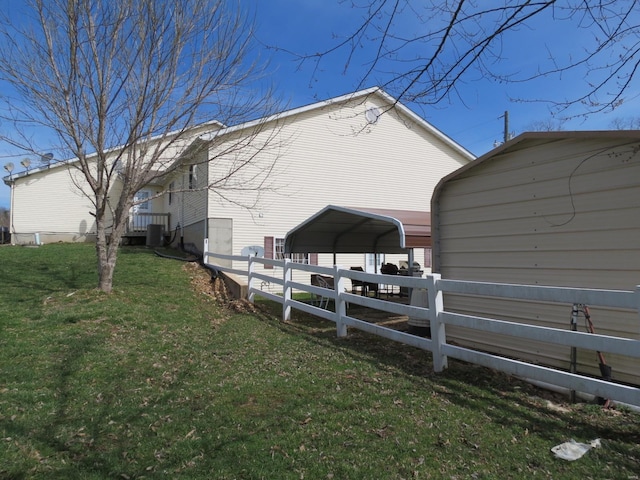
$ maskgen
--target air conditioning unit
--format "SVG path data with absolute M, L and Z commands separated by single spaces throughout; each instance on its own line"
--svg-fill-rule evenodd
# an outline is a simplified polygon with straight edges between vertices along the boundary
M 146 241 L 146 246 L 155 247 L 162 246 L 163 242 L 163 229 L 165 227 L 161 224 L 147 224 Z

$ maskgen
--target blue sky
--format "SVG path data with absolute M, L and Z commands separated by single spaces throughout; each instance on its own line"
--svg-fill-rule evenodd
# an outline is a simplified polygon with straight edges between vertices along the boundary
M 352 92 L 356 89 L 371 87 L 385 80 L 384 74 L 360 84 L 366 67 L 361 56 L 356 56 L 345 74 L 346 51 L 338 52 L 322 60 L 317 70 L 313 62 L 300 63 L 290 52 L 308 54 L 326 50 L 361 21 L 362 11 L 351 7 L 351 2 L 335 0 L 243 0 L 243 4 L 255 12 L 257 23 L 257 37 L 264 45 L 283 49 L 267 48 L 259 52 L 262 58 L 270 61 L 268 75 L 279 95 L 292 108 Z M 478 156 L 492 149 L 495 141 L 502 141 L 504 125 L 503 113 L 509 111 L 509 130 L 515 134 L 531 129 L 532 123 L 547 121 L 552 118 L 548 106 L 540 102 L 521 102 L 513 99 L 533 100 L 543 98 L 563 99 L 572 94 L 584 81 L 584 72 L 544 78 L 525 83 L 501 83 L 472 73 L 459 84 L 455 95 L 434 106 L 421 106 L 402 102 L 437 128 Z M 571 29 L 547 16 L 506 36 L 501 46 L 501 62 L 495 64 L 496 72 L 515 73 L 528 71 L 549 59 L 549 48 L 563 46 L 557 56 L 567 55 L 569 51 L 578 51 L 592 40 L 592 33 L 584 29 Z M 634 117 L 640 105 L 640 100 L 631 93 L 622 106 L 612 113 L 592 115 L 588 118 L 575 118 L 564 123 L 564 130 L 583 129 L 608 129 L 614 119 Z M 0 166 L 10 161 L 17 165 L 23 156 L 0 144 Z M 407 15 L 399 19 L 407 32 L 418 32 L 424 27 L 415 16 Z M 10 190 L 5 184 L 0 182 L 0 206 L 9 207 Z M 12 2 L 0 0 L 0 8 L 5 11 Z M 365 48 L 360 51 L 364 56 L 368 53 Z

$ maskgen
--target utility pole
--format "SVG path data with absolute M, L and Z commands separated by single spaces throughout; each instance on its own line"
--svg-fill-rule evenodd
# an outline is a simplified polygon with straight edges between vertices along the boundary
M 509 141 L 512 137 L 512 136 L 509 132 L 509 112 L 504 110 L 504 114 L 498 117 L 499 118 L 504 118 L 504 127 L 503 140 L 503 144 Z M 494 141 L 494 147 L 500 146 L 500 142 L 496 141 Z
M 505 110 L 504 115 L 504 143 L 508 142 L 509 138 L 509 112 Z

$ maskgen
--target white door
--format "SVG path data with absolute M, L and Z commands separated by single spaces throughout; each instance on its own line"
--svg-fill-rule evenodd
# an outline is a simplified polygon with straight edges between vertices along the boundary
M 209 251 L 212 252 L 228 255 L 232 255 L 233 233 L 233 219 L 217 218 L 208 218 L 208 229 Z M 215 262 L 222 266 L 232 268 L 232 260 L 215 258 Z
M 381 267 L 384 262 L 384 254 L 366 254 L 365 259 L 365 271 L 369 273 L 379 273 Z
M 132 225 L 132 229 L 135 231 L 146 231 L 148 224 L 152 223 L 152 203 L 149 199 L 152 193 L 148 190 L 141 190 L 136 193 L 134 199 L 135 205 L 133 206 Z

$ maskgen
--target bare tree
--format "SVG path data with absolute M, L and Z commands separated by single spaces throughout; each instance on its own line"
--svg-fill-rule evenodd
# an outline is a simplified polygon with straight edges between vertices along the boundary
M 10 225 L 10 210 L 9 210 L 4 207 L 0 207 L 0 227 L 9 227 Z
M 205 120 L 217 120 L 222 125 L 233 125 L 274 112 L 270 92 L 252 92 L 253 82 L 263 73 L 252 49 L 252 18 L 239 4 L 222 0 L 29 0 L 23 16 L 3 19 L 0 32 L 0 78 L 11 87 L 12 98 L 5 98 L 7 115 L 20 135 L 14 135 L 7 141 L 33 152 L 42 151 L 33 141 L 33 127 L 46 130 L 58 140 L 56 158 L 70 158 L 69 164 L 80 171 L 78 187 L 85 190 L 95 209 L 99 289 L 111 292 L 118 249 L 136 193 L 152 180 L 182 167 L 175 155 L 187 145 L 195 125 Z M 254 189 L 264 183 L 269 167 L 248 174 L 254 155 L 249 153 L 245 162 L 234 163 L 207 187 Z M 221 148 L 223 153 L 255 147 L 245 138 Z M 232 182 L 231 178 L 243 175 L 242 181 Z M 249 175 L 253 183 L 245 183 Z
M 425 105 L 436 104 L 451 96 L 460 96 L 459 85 L 472 82 L 478 78 L 492 78 L 500 82 L 526 82 L 551 76 L 561 78 L 579 69 L 588 73 L 575 84 L 575 95 L 570 98 L 534 98 L 520 100 L 548 101 L 556 112 L 578 105 L 584 113 L 611 110 L 621 104 L 633 88 L 640 64 L 640 26 L 638 0 L 507 0 L 489 2 L 474 0 L 429 0 L 420 2 L 408 0 L 344 0 L 345 4 L 362 12 L 362 20 L 354 30 L 345 34 L 335 33 L 336 43 L 331 49 L 317 53 L 298 53 L 301 62 L 314 62 L 316 69 L 322 68 L 322 62 L 329 56 L 344 55 L 346 69 L 362 69 L 360 86 L 371 84 L 381 85 L 399 100 Z M 511 46 L 525 44 L 533 22 L 558 29 L 567 41 L 540 43 L 540 56 L 522 61 Z M 577 33 L 587 33 L 588 42 L 572 40 Z M 509 48 L 515 57 L 507 58 Z
M 611 121 L 611 129 L 616 130 L 636 130 L 640 129 L 640 117 L 629 117 L 625 118 L 617 118 Z
M 564 119 L 557 119 L 549 118 L 549 119 L 533 121 L 526 126 L 524 130 L 527 131 L 549 132 L 556 131 L 560 131 L 564 130 Z

